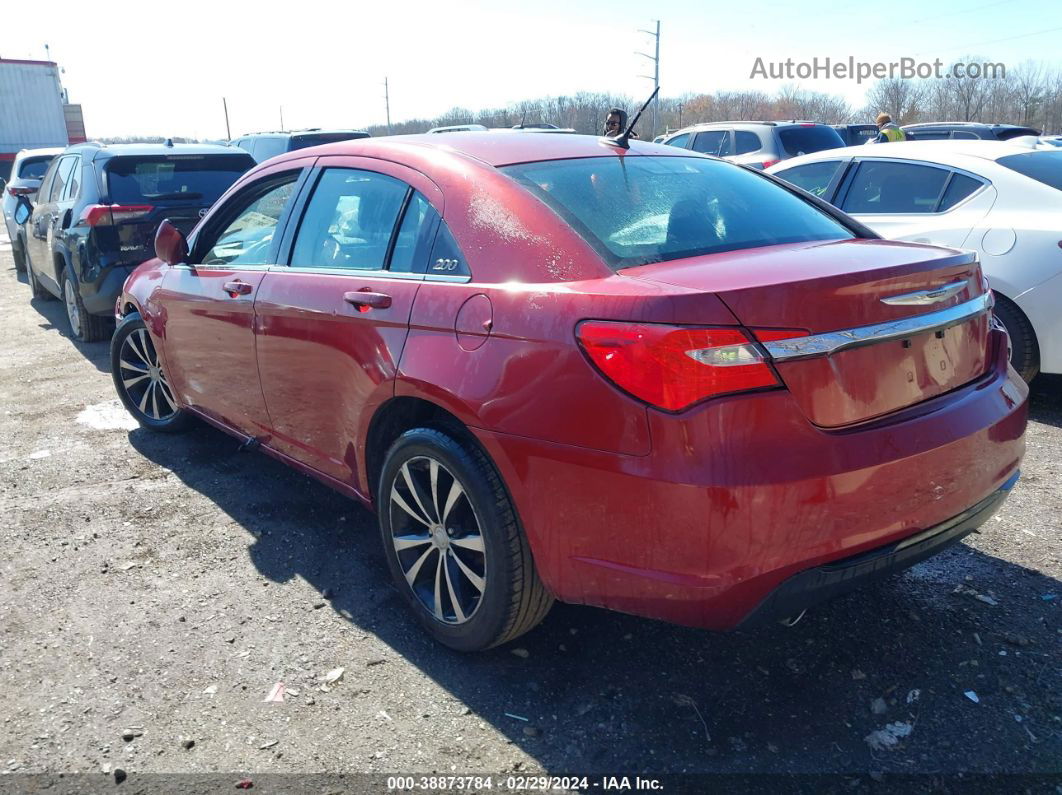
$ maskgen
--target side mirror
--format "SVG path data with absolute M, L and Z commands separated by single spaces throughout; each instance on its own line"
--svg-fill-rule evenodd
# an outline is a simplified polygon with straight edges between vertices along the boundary
M 174 265 L 184 262 L 188 256 L 188 245 L 184 234 L 166 218 L 160 224 L 155 236 L 155 251 L 158 258 L 167 264 Z
M 32 205 L 26 196 L 20 195 L 17 200 L 17 204 L 13 216 L 16 223 L 20 226 L 28 220 L 32 214 Z

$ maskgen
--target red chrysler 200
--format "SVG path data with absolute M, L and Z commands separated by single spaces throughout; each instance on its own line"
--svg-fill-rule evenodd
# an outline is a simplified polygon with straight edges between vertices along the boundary
M 591 136 L 457 134 L 346 141 L 280 156 L 247 173 L 217 202 L 188 239 L 166 222 L 156 237 L 157 256 L 130 275 L 116 308 L 120 322 L 112 343 L 113 377 L 122 400 L 144 427 L 170 432 L 196 415 L 364 503 L 376 512 L 392 576 L 422 624 L 440 642 L 461 650 L 481 649 L 513 639 L 542 620 L 554 598 L 721 630 L 796 616 L 812 604 L 922 560 L 986 522 L 1017 480 L 1027 415 L 1027 387 L 1008 366 L 1006 336 L 991 320 L 991 299 L 977 260 L 968 252 L 886 241 L 815 198 L 759 172 L 671 147 L 634 142 L 627 148 Z

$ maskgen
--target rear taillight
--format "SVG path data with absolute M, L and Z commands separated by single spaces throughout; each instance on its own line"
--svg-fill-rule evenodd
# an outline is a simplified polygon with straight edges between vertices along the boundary
M 756 339 L 761 342 L 767 342 L 808 336 L 807 330 L 783 329 L 775 329 L 755 328 L 751 330 Z
M 762 169 L 766 169 L 780 162 L 780 159 L 769 159 L 762 162 Z
M 731 328 L 687 328 L 658 324 L 644 324 L 609 321 L 584 321 L 576 328 L 577 339 L 592 361 L 605 376 L 623 390 L 656 407 L 670 411 L 678 411 L 713 396 L 780 385 L 760 349 L 742 331 Z
M 28 196 L 34 192 L 34 188 L 28 187 L 22 187 L 8 186 L 7 191 L 10 195 L 15 197 L 22 196 Z
M 136 220 L 151 213 L 154 208 L 149 205 L 90 205 L 82 212 L 80 221 L 94 227 L 115 225 L 123 222 Z

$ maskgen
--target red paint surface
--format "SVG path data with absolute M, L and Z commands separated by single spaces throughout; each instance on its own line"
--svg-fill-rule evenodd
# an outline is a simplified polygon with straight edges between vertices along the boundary
M 946 520 L 987 497 L 1015 471 L 1023 454 L 1027 388 L 1007 367 L 1005 338 L 980 319 L 948 330 L 944 338 L 919 336 L 908 349 L 896 342 L 778 366 L 779 387 L 714 398 L 673 414 L 649 408 L 605 380 L 576 345 L 575 327 L 587 319 L 682 325 L 837 330 L 930 311 L 883 305 L 879 298 L 968 278 L 968 289 L 933 310 L 976 297 L 983 289 L 978 267 L 956 251 L 874 241 L 773 247 L 611 272 L 560 218 L 493 168 L 494 164 L 555 157 L 677 155 L 640 142 L 625 154 L 586 137 L 472 134 L 345 142 L 307 151 L 248 173 L 232 190 L 289 162 L 308 163 L 315 157 L 397 176 L 427 196 L 452 229 L 476 277 L 468 284 L 393 279 L 369 275 L 300 273 L 284 268 L 196 277 L 153 260 L 130 276 L 123 300 L 144 312 L 181 400 L 227 431 L 261 437 L 265 451 L 351 495 L 369 495 L 365 440 L 374 414 L 393 397 L 414 397 L 445 409 L 471 430 L 492 458 L 511 493 L 543 579 L 558 598 L 719 629 L 736 625 L 779 581 L 802 569 L 879 546 Z M 392 296 L 392 306 L 361 313 L 343 300 L 343 293 L 364 289 Z M 219 286 L 235 277 L 256 279 L 253 294 L 229 299 Z

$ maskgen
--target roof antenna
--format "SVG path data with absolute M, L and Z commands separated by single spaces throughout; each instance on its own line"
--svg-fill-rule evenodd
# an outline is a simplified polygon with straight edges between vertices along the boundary
M 601 139 L 605 143 L 625 149 L 630 149 L 629 139 L 634 127 L 642 114 L 658 93 L 661 87 L 657 86 L 650 96 L 630 122 L 626 130 L 619 136 L 613 139 L 605 137 Z

